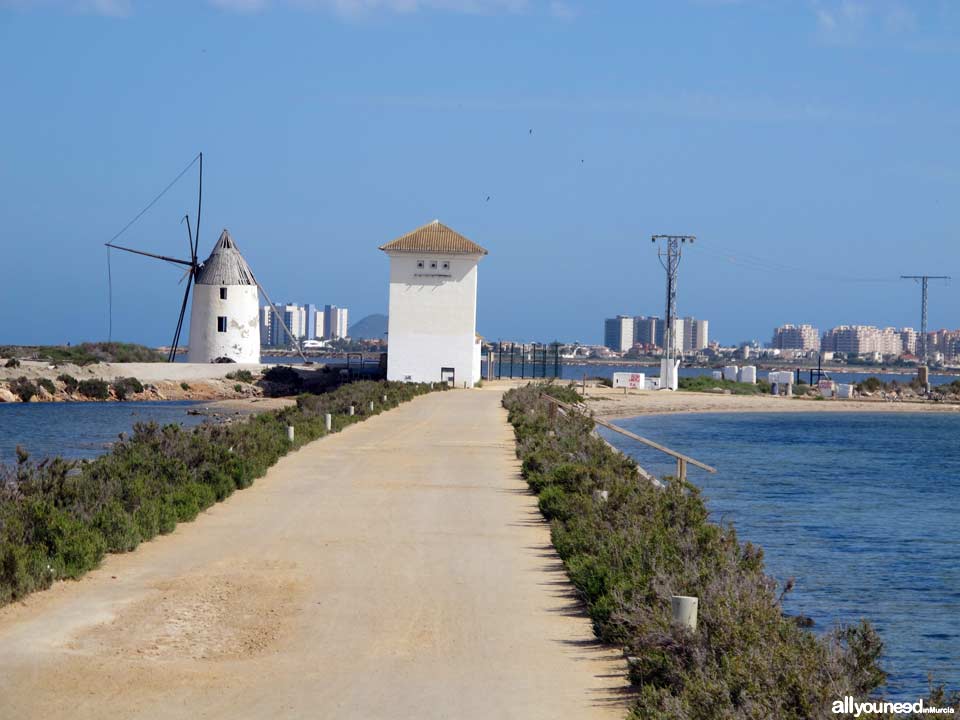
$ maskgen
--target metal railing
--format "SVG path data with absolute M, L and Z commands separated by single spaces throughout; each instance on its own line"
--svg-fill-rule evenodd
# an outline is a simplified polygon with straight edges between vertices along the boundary
M 686 480 L 687 464 L 692 465 L 711 473 L 718 472 L 715 468 L 686 455 L 678 452 L 656 442 L 583 412 L 579 408 L 559 400 L 546 393 L 542 393 L 542 397 L 550 402 L 554 408 L 561 408 L 568 412 L 576 412 L 587 417 L 594 423 L 661 452 L 675 458 L 677 463 L 677 479 Z

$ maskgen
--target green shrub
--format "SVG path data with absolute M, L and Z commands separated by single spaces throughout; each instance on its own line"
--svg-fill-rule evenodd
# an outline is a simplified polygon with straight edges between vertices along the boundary
M 57 380 L 63 383 L 65 388 L 66 392 L 71 393 L 75 392 L 77 389 L 79 384 L 76 378 L 68 374 L 60 374 L 57 378 Z
M 190 389 L 190 385 L 186 382 L 181 382 L 180 385 L 181 389 L 185 391 L 189 391 Z
M 47 561 L 47 556 L 41 547 L 17 545 L 6 543 L 0 545 L 0 605 L 19 599 L 32 592 L 48 588 L 53 580 L 53 572 Z
M 244 388 L 241 384 L 238 383 L 233 386 L 234 391 L 238 393 L 242 393 Z
M 688 718 L 692 720 L 772 718 L 792 720 L 829 716 L 830 702 L 846 694 L 867 698 L 886 682 L 879 663 L 883 645 L 875 630 L 865 622 L 818 637 L 784 614 L 775 581 L 764 573 L 762 550 L 748 543 L 740 543 L 732 526 L 711 523 L 698 487 L 667 477 L 662 488 L 638 479 L 636 464 L 593 435 L 593 420 L 579 413 L 551 413 L 543 394 L 556 392 L 545 385 L 531 385 L 506 392 L 503 403 L 515 433 L 522 473 L 538 496 L 539 508 L 551 524 L 551 539 L 589 613 L 597 637 L 622 649 L 633 658 L 628 674 L 637 691 L 632 718 Z M 698 628 L 692 633 L 671 623 L 670 595 L 693 595 L 701 598 Z M 607 501 L 594 500 L 593 490 L 608 490 Z
M 706 392 L 720 390 L 729 390 L 732 395 L 755 395 L 769 393 L 771 387 L 764 381 L 759 381 L 755 384 L 738 382 L 727 380 L 718 380 L 706 375 L 691 377 L 682 377 L 678 379 L 678 388 L 685 391 L 698 392 Z
M 299 373 L 291 367 L 287 366 L 276 365 L 271 367 L 263 373 L 262 378 L 273 385 L 270 395 L 296 394 L 303 386 L 303 381 Z
M 93 520 L 93 526 L 99 530 L 105 541 L 107 551 L 115 553 L 134 550 L 141 540 L 136 519 L 125 511 L 118 500 L 113 500 L 97 513 Z
M 227 379 L 236 380 L 245 383 L 253 383 L 253 374 L 248 370 L 242 369 L 229 373 L 225 376 Z
M 110 397 L 109 386 L 106 381 L 99 379 L 86 379 L 79 382 L 77 388 L 80 394 L 88 398 L 96 400 L 106 400 Z
M 116 400 L 123 401 L 131 394 L 138 394 L 144 392 L 144 387 L 140 381 L 134 377 L 121 377 L 113 381 L 112 386 Z
M 29 402 L 32 398 L 38 394 L 39 390 L 37 385 L 24 376 L 18 378 L 9 382 L 9 387 L 10 391 L 19 397 L 22 402 Z
M 163 362 L 166 358 L 157 351 L 147 347 L 130 343 L 108 342 L 87 343 L 71 346 L 0 346 L 0 356 L 11 355 L 15 353 L 23 357 L 30 357 L 58 364 L 70 363 L 82 366 L 102 362 L 126 363 L 131 362 Z
M 41 378 L 37 381 L 37 385 L 45 390 L 48 394 L 53 395 L 55 394 L 57 390 L 56 386 L 53 381 L 48 378 Z
M 11 357 L 5 363 L 4 367 L 9 368 L 19 368 L 21 364 L 19 360 L 15 357 Z

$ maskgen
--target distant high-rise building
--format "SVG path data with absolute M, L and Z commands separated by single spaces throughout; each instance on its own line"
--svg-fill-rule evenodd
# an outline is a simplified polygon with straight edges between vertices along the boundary
M 317 312 L 317 307 L 312 304 L 307 304 L 303 306 L 304 310 L 304 319 L 305 323 L 304 332 L 304 339 L 312 340 L 318 338 L 318 329 L 316 324 Z M 322 333 L 322 326 L 319 331 Z
M 820 350 L 820 338 L 818 329 L 808 324 L 798 325 L 786 324 L 774 329 L 772 341 L 772 348 L 779 349 Z
M 348 337 L 348 308 L 340 308 L 334 305 L 325 305 L 323 312 L 323 338 L 329 340 Z
M 259 328 L 260 334 L 260 340 L 261 346 L 272 346 L 271 333 L 272 318 L 273 314 L 270 305 L 265 305 L 260 308 Z
M 899 332 L 904 353 L 915 354 L 917 353 L 918 340 L 918 333 L 912 328 L 902 328 Z
M 634 317 L 634 343 L 662 347 L 663 345 L 663 321 L 660 317 L 641 316 Z
M 898 356 L 904 352 L 902 332 L 890 327 L 881 329 L 874 326 L 852 325 L 843 325 L 831 329 L 822 335 L 821 344 L 821 350 L 842 353 L 855 356 L 875 353 Z
M 306 327 L 306 312 L 303 306 L 293 303 L 277 306 L 278 315 L 284 320 L 282 325 L 275 317 L 271 323 L 271 345 L 275 347 L 288 347 L 294 344 L 287 332 L 288 329 L 290 333 L 297 341 L 304 339 Z M 286 324 L 286 330 L 282 326 Z
M 695 353 L 706 348 L 709 342 L 708 335 L 708 320 L 698 320 L 692 317 L 687 317 L 677 320 L 677 347 L 685 353 Z
M 630 349 L 634 344 L 634 317 L 624 315 L 620 315 L 615 318 L 606 319 L 604 322 L 604 345 L 610 349 L 619 352 L 624 352 Z

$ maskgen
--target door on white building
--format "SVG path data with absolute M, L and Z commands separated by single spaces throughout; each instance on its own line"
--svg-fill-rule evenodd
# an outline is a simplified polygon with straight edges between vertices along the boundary
M 441 367 L 441 382 L 447 382 L 448 386 L 455 387 L 455 369 L 451 367 Z

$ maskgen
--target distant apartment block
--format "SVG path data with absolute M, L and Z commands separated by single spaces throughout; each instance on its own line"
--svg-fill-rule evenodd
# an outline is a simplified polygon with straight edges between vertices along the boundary
M 347 336 L 348 309 L 328 305 L 321 311 L 317 305 L 311 304 L 301 305 L 297 303 L 288 303 L 276 306 L 276 310 L 283 322 L 279 321 L 277 316 L 268 304 L 260 308 L 260 335 L 261 345 L 275 347 L 289 347 L 294 344 L 287 332 L 288 329 L 297 342 L 322 339 L 333 339 Z
M 348 310 L 345 308 L 340 308 L 334 305 L 325 305 L 323 312 L 323 339 L 332 340 L 332 339 L 345 338 L 348 336 Z
M 625 352 L 633 347 L 634 343 L 634 319 L 632 316 L 620 315 L 614 318 L 604 320 L 604 345 L 611 350 L 618 352 Z
M 898 356 L 904 353 L 903 339 L 901 335 L 906 329 L 899 331 L 891 327 L 881 329 L 874 326 L 852 325 L 844 325 L 833 328 L 822 335 L 821 352 L 837 352 L 853 356 L 873 354 Z
M 774 329 L 771 346 L 775 349 L 784 350 L 820 350 L 821 344 L 820 333 L 818 329 L 808 324 L 797 325 L 787 324 Z
M 663 347 L 663 336 L 664 324 L 662 319 L 658 317 L 638 316 L 634 318 L 634 343 L 641 345 Z
M 677 347 L 682 349 L 685 354 L 695 353 L 706 348 L 709 344 L 708 333 L 708 329 L 709 325 L 707 320 L 698 320 L 692 317 L 678 319 L 678 326 Z
M 269 346 L 272 344 L 271 337 L 271 333 L 273 314 L 269 305 L 265 305 L 260 308 L 259 323 L 260 342 L 261 346 Z

